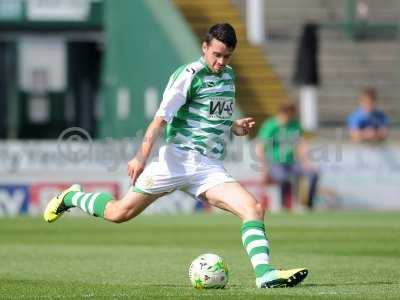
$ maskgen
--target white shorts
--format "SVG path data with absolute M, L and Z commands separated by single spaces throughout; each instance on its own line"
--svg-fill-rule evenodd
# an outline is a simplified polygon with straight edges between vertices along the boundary
M 149 164 L 138 178 L 135 184 L 135 188 L 149 194 L 158 194 L 171 192 L 177 189 L 184 191 L 196 197 L 216 185 L 227 182 L 235 182 L 235 180 L 228 174 L 220 160 L 211 159 L 203 155 L 196 151 L 188 151 L 179 149 L 172 145 L 165 145 L 160 148 L 158 157 Z

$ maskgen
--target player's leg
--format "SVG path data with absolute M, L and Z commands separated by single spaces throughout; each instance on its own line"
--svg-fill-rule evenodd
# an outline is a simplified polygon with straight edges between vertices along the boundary
M 113 196 L 107 193 L 86 193 L 82 191 L 79 185 L 74 185 L 62 192 L 51 200 L 47 206 L 44 215 L 44 219 L 48 222 L 52 222 L 56 220 L 67 210 L 74 207 L 78 207 L 87 213 L 94 216 L 103 218 L 110 221 L 120 223 L 128 220 L 136 216 L 159 197 L 174 190 L 180 186 L 185 182 L 185 176 L 176 171 L 181 163 L 181 160 L 178 160 L 165 154 L 165 151 L 160 149 L 159 159 L 151 162 L 144 170 L 137 179 L 135 183 L 135 187 L 126 194 L 122 199 L 118 200 L 114 199 Z M 175 161 L 177 165 L 172 169 L 171 164 Z M 175 172 L 171 175 L 171 170 Z
M 296 269 L 285 271 L 277 270 L 270 264 L 269 257 L 270 249 L 266 234 L 264 222 L 264 210 L 259 202 L 245 189 L 238 182 L 225 182 L 210 188 L 200 195 L 212 205 L 231 212 L 239 217 L 243 222 L 241 229 L 241 233 L 243 245 L 249 257 L 256 276 L 256 283 L 257 287 L 261 288 L 294 286 L 301 282 L 307 275 L 308 271 L 305 269 Z
M 104 219 L 114 222 L 119 223 L 127 221 L 137 216 L 147 207 L 157 199 L 166 194 L 152 194 L 144 193 L 136 191 L 130 191 L 120 200 L 116 201 L 114 200 L 107 203 L 104 213 Z
M 111 194 L 105 193 L 87 193 L 83 192 L 79 185 L 73 185 L 52 199 L 47 206 L 44 213 L 44 219 L 48 222 L 53 222 L 56 220 L 67 210 L 74 207 L 78 207 L 88 214 L 96 217 L 100 217 L 113 222 L 120 223 L 128 220 L 138 215 L 149 205 L 163 194 L 151 194 L 134 191 L 129 191 L 121 200 L 115 200 Z
M 256 278 L 261 278 L 266 273 L 274 269 L 269 262 L 269 244 L 265 233 L 264 216 L 265 212 L 261 204 L 256 201 L 252 195 L 237 182 L 230 182 L 217 185 L 209 189 L 203 194 L 203 198 L 212 205 L 230 212 L 239 217 L 244 222 L 241 228 L 242 242 L 250 259 L 255 272 Z
M 225 182 L 227 183 L 222 183 L 210 188 L 202 194 L 203 198 L 212 205 L 217 207 L 228 211 L 236 215 L 244 222 L 254 220 L 258 220 L 263 221 L 265 213 L 261 203 L 257 202 L 253 196 L 237 182 Z M 225 199 L 231 199 L 228 201 Z

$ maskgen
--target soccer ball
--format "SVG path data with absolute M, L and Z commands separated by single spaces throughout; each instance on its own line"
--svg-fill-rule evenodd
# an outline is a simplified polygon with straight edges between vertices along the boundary
M 223 288 L 227 285 L 228 281 L 228 268 L 226 264 L 221 257 L 215 254 L 203 254 L 198 257 L 194 259 L 189 268 L 189 277 L 192 284 L 194 288 L 201 289 L 208 289 L 215 288 L 219 289 Z

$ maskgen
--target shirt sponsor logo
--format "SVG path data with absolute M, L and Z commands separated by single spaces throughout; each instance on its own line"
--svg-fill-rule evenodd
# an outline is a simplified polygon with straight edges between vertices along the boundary
M 230 119 L 233 113 L 233 102 L 232 100 L 228 100 L 224 97 L 216 97 L 211 99 L 209 107 L 209 117 L 212 119 Z

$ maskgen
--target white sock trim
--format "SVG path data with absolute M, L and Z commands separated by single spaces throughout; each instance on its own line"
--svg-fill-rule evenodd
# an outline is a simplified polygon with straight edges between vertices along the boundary
M 248 230 L 243 234 L 242 239 L 243 244 L 245 244 L 245 240 L 250 236 L 254 235 L 259 236 L 263 236 L 265 237 L 264 231 L 259 229 L 250 229 Z
M 82 197 L 82 198 L 80 202 L 80 207 L 83 211 L 87 212 L 86 208 L 86 204 L 85 206 L 87 200 L 88 200 L 89 197 L 93 195 L 93 193 L 88 193 L 86 194 Z
M 88 206 L 88 213 L 92 215 L 94 215 L 94 204 L 97 197 L 98 195 L 99 197 L 100 193 L 97 193 L 93 195 L 90 200 Z
M 257 240 L 250 242 L 246 248 L 247 253 L 250 254 L 250 251 L 255 248 L 258 247 L 265 246 L 263 247 L 268 247 L 269 245 L 268 241 L 265 239 L 261 240 Z
M 269 258 L 268 254 L 264 253 L 259 253 L 261 254 L 257 254 L 252 257 L 251 258 L 251 262 L 253 266 L 254 270 L 255 269 L 257 265 L 265 264 L 269 264 Z
M 85 194 L 82 192 L 77 192 L 77 194 L 76 192 L 72 198 L 72 202 L 71 200 L 73 206 L 78 206 L 77 202 L 79 198 L 83 195 Z

